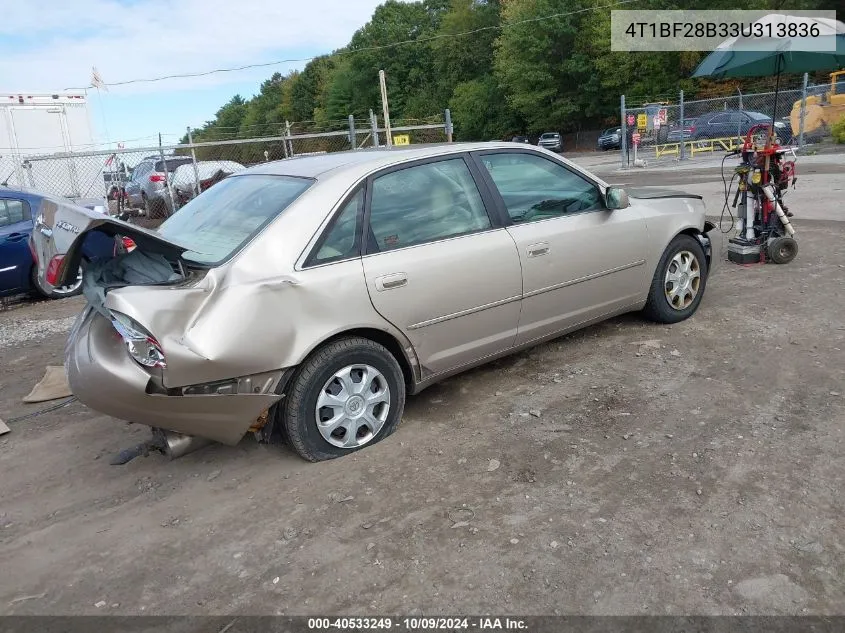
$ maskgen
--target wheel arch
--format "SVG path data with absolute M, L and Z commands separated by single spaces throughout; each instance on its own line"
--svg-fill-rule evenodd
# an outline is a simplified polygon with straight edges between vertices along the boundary
M 704 252 L 708 271 L 710 270 L 712 261 L 712 245 L 708 233 L 717 227 L 709 221 L 705 221 L 703 230 L 693 226 L 687 227 L 681 230 L 672 237 L 667 244 L 666 247 L 676 238 L 681 235 L 687 235 L 696 239 L 701 245 Z
M 419 365 L 415 356 L 406 350 L 412 349 L 409 342 L 405 348 L 402 343 L 393 333 L 373 327 L 355 327 L 335 333 L 313 345 L 303 357 L 300 364 L 317 351 L 326 345 L 343 338 L 358 337 L 365 338 L 381 345 L 387 349 L 400 365 L 405 382 L 407 392 L 413 394 L 416 390 L 416 386 L 419 381 L 418 370 Z
M 29 285 L 26 291 L 30 294 L 35 293 L 39 297 L 50 299 L 50 297 L 43 293 L 36 282 L 36 278 L 38 274 L 38 268 L 36 263 L 33 261 L 29 268 L 26 279 Z M 85 254 L 81 254 L 80 265 L 86 265 L 90 263 L 90 259 Z

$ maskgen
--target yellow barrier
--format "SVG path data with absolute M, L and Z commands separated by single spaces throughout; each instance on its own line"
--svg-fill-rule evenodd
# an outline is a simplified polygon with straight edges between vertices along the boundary
M 744 137 L 737 136 L 712 139 L 705 139 L 683 142 L 687 150 L 687 155 L 691 157 L 698 153 L 707 152 L 712 152 L 721 150 L 728 151 L 741 147 L 744 142 Z M 679 155 L 681 142 L 676 143 L 667 143 L 654 146 L 656 158 L 667 155 Z

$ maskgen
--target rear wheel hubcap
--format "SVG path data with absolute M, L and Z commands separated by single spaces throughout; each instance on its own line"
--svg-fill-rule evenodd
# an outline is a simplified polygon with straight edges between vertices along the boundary
M 317 428 L 324 439 L 334 446 L 348 449 L 360 447 L 374 439 L 384 425 L 389 414 L 391 402 L 390 388 L 384 375 L 375 367 L 364 364 L 357 364 L 347 366 L 334 373 L 323 386 L 318 396 L 315 409 Z

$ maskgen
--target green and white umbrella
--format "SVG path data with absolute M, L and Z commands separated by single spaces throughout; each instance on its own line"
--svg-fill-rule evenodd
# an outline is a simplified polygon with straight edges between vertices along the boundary
M 740 77 L 776 76 L 782 73 L 801 73 L 845 68 L 845 23 L 833 20 L 772 14 L 760 19 L 759 23 L 790 24 L 816 28 L 819 35 L 815 37 L 775 38 L 757 38 L 737 37 L 725 41 L 702 61 L 691 77 L 711 77 L 717 79 Z
M 776 83 L 772 116 L 771 139 L 777 114 L 777 103 L 781 73 L 804 73 L 845 68 L 845 24 L 836 20 L 777 14 L 769 14 L 756 22 L 765 25 L 772 24 L 772 32 L 780 25 L 795 25 L 795 32 L 812 33 L 815 37 L 772 38 L 734 37 L 722 43 L 702 61 L 691 77 L 709 77 L 717 79 L 729 78 L 775 76 Z

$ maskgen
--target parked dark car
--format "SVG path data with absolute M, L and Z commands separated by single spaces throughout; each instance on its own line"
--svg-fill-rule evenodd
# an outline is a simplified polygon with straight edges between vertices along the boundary
M 34 224 L 45 200 L 55 200 L 67 205 L 75 206 L 71 202 L 31 192 L 27 192 L 0 187 L 0 296 L 30 293 L 49 298 L 63 298 L 80 293 L 82 280 L 82 267 L 69 284 L 61 287 L 51 287 L 41 280 L 36 273 L 34 258 L 29 245 L 29 240 Z M 86 240 L 83 246 L 84 263 L 113 257 L 117 251 L 116 240 L 103 234 L 92 233 Z
M 692 136 L 692 130 L 696 120 L 696 118 L 684 119 L 682 126 L 676 123 L 671 126 L 667 137 L 667 142 L 672 143 L 689 140 Z
M 690 136 L 693 140 L 723 138 L 742 136 L 746 135 L 750 128 L 759 124 L 771 123 L 771 117 L 763 113 L 741 110 L 722 110 L 716 112 L 708 113 L 697 118 L 690 129 Z
M 599 137 L 597 143 L 597 149 L 600 151 L 604 151 L 612 149 L 620 149 L 621 145 L 621 127 L 616 127 L 605 130 Z

